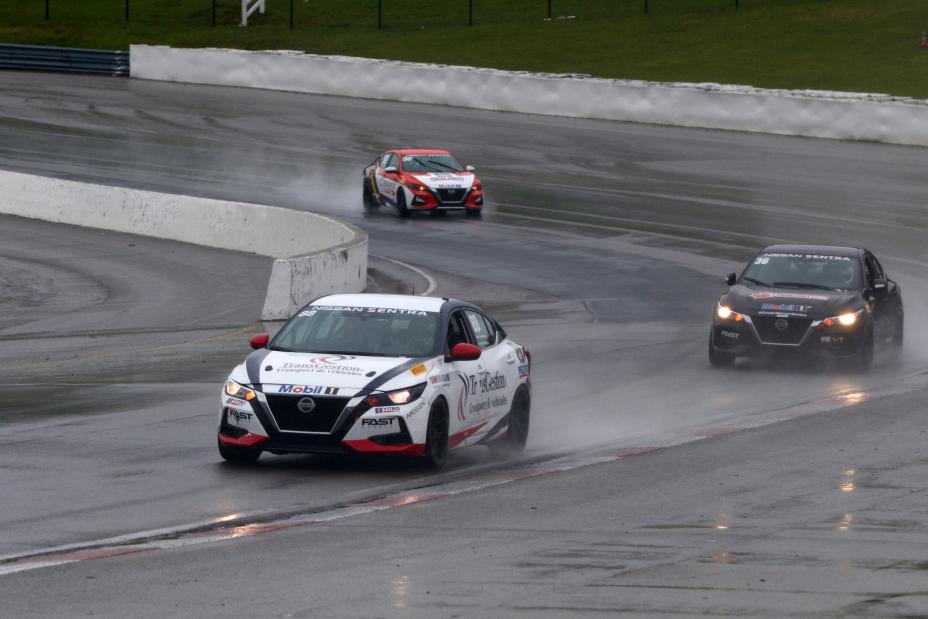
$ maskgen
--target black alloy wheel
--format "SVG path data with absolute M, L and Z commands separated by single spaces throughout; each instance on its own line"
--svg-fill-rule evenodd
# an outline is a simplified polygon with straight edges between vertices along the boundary
M 250 448 L 229 446 L 225 445 L 219 439 L 218 446 L 220 456 L 226 461 L 232 464 L 239 465 L 250 465 L 256 463 L 260 457 L 262 451 Z
M 735 361 L 735 355 L 728 353 L 717 351 L 713 343 L 713 337 L 711 331 L 710 332 L 708 351 L 708 356 L 711 366 L 717 368 L 722 368 L 731 367 Z

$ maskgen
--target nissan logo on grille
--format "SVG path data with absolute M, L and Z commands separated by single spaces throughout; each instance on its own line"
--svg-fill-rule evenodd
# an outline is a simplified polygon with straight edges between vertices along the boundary
M 775 328 L 780 331 L 786 331 L 789 327 L 789 322 L 785 319 L 782 318 L 777 320 L 774 324 Z
M 297 409 L 301 412 L 305 414 L 311 413 L 315 409 L 316 405 L 315 401 L 309 397 L 304 397 L 298 401 L 297 405 Z

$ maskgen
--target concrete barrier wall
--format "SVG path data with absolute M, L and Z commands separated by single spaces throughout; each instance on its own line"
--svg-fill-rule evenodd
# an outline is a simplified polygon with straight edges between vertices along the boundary
M 356 227 L 324 216 L 282 208 L 120 188 L 0 171 L 0 212 L 36 219 L 142 235 L 238 251 L 246 251 L 274 258 L 262 319 L 270 320 L 287 318 L 306 302 L 324 294 L 336 292 L 362 292 L 366 286 L 367 264 L 367 234 Z
M 177 49 L 168 47 L 132 45 L 130 49 L 132 78 L 233 86 L 447 105 L 480 109 L 779 134 L 928 146 L 928 101 L 882 95 L 812 91 L 770 90 L 714 84 L 661 83 L 517 72 L 307 54 L 296 52 L 254 52 L 214 49 Z

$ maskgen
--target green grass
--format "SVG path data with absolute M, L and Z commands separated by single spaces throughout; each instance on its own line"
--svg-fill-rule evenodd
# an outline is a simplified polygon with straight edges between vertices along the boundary
M 124 22 L 124 0 L 51 0 L 51 20 L 44 21 L 44 0 L 0 0 L 0 42 L 124 49 L 132 42 L 194 47 L 233 47 L 247 49 L 295 49 L 311 52 L 551 72 L 583 73 L 606 77 L 668 81 L 708 81 L 774 88 L 803 88 L 886 93 L 928 98 L 928 49 L 919 48 L 920 33 L 928 28 L 928 0 L 741 0 L 737 11 L 732 0 L 649 0 L 649 14 L 644 14 L 644 0 L 553 0 L 554 15 L 575 17 L 545 21 L 547 0 L 473 0 L 475 25 L 467 26 L 468 0 L 384 0 L 384 29 L 377 29 L 377 0 L 294 0 L 296 29 L 289 30 L 289 0 L 268 0 L 268 15 L 255 15 L 248 29 L 237 26 L 239 4 L 234 0 L 217 0 L 218 26 L 211 27 L 211 0 L 130 0 L 130 22 Z

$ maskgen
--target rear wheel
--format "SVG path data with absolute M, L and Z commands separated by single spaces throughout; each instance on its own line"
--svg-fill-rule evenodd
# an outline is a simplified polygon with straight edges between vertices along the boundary
M 443 467 L 447 459 L 449 448 L 449 424 L 447 408 L 440 399 L 432 405 L 429 414 L 426 436 L 426 442 L 424 458 L 424 463 L 427 468 L 437 470 Z
M 524 450 L 528 438 L 530 422 L 530 397 L 524 389 L 520 389 L 515 396 L 509 414 L 509 421 L 506 436 L 501 440 L 490 443 L 490 447 L 493 452 L 508 455 L 520 453 Z
M 735 355 L 728 353 L 717 351 L 712 340 L 712 334 L 710 334 L 708 349 L 708 355 L 709 361 L 712 366 L 717 368 L 730 367 L 735 363 Z
M 396 205 L 398 210 L 399 216 L 405 218 L 410 216 L 410 211 L 407 206 L 406 201 L 406 196 L 404 190 L 401 188 L 397 190 Z
M 222 441 L 218 441 L 218 449 L 221 457 L 226 461 L 232 464 L 241 465 L 248 465 L 256 463 L 261 455 L 261 451 L 256 449 L 223 445 Z

